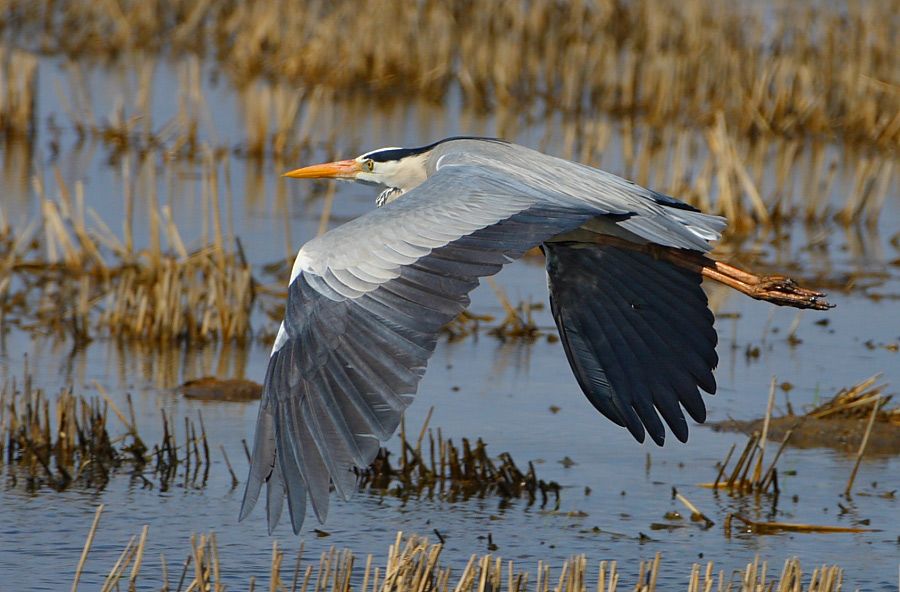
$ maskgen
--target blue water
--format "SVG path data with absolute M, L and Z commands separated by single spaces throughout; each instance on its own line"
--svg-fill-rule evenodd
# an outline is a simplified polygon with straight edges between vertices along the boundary
M 417 431 L 430 407 L 434 408 L 431 425 L 452 438 L 483 436 L 493 454 L 509 451 L 520 466 L 533 460 L 539 477 L 563 484 L 559 513 L 515 502 L 504 508 L 493 498 L 453 503 L 432 499 L 401 501 L 363 492 L 348 503 L 334 500 L 327 524 L 319 526 L 311 515 L 298 539 L 283 522 L 273 536 L 291 554 L 303 539 L 310 558 L 333 545 L 376 555 L 382 564 L 396 531 L 431 535 L 436 528 L 447 542 L 442 562 L 461 569 L 472 552 L 487 553 L 487 534 L 498 547 L 497 554 L 532 572 L 540 559 L 559 567 L 565 558 L 584 552 L 592 562 L 616 558 L 629 586 L 637 575 L 638 561 L 663 553 L 662 583 L 667 590 L 687 583 L 691 562 L 713 561 L 728 573 L 761 555 L 776 572 L 787 557 L 799 556 L 808 570 L 824 563 L 841 564 L 850 587 L 887 590 L 896 585 L 900 528 L 898 501 L 876 495 L 900 487 L 900 458 L 864 459 L 857 480 L 857 494 L 848 513 L 841 514 L 838 504 L 854 459 L 829 450 L 788 450 L 780 462 L 782 491 L 775 510 L 771 497 L 736 499 L 695 486 L 715 478 L 716 466 L 733 443 L 742 448 L 746 437 L 693 426 L 688 444 L 642 445 L 597 413 L 579 392 L 559 344 L 540 339 L 533 344 L 503 343 L 483 333 L 477 338 L 439 345 L 406 422 Z M 243 350 L 214 345 L 162 353 L 147 347 L 125 347 L 100 340 L 84 348 L 12 331 L 1 343 L 0 380 L 22 379 L 25 354 L 36 385 L 52 393 L 71 383 L 79 394 L 95 395 L 99 383 L 120 406 L 131 392 L 141 434 L 150 443 L 161 437 L 160 409 L 179 419 L 202 412 L 212 450 L 213 465 L 205 488 L 146 489 L 126 476 L 116 476 L 105 490 L 26 493 L 21 483 L 13 486 L 9 466 L 0 464 L 0 590 L 57 590 L 68 586 L 97 505 L 106 506 L 82 580 L 82 589 L 97 589 L 129 538 L 150 524 L 141 585 L 159 587 L 160 553 L 166 556 L 172 580 L 178 577 L 192 533 L 216 531 L 225 580 L 233 590 L 245 588 L 251 575 L 267 578 L 273 538 L 267 535 L 261 508 L 241 525 L 236 520 L 243 485 L 233 490 L 218 446 L 223 444 L 242 481 L 247 468 L 240 439 L 251 438 L 257 405 L 203 403 L 183 399 L 171 389 L 185 379 L 211 374 L 263 378 L 269 345 L 258 342 Z M 791 346 L 785 338 L 798 313 L 711 290 L 720 337 L 719 394 L 707 398 L 710 420 L 757 418 L 764 413 L 770 377 L 794 384 L 789 401 L 799 409 L 876 373 L 895 388 L 900 382 L 900 354 L 877 345 L 900 341 L 900 309 L 896 296 L 873 301 L 871 293 L 895 295 L 900 291 L 895 244 L 900 210 L 895 189 L 876 228 L 846 233 L 833 224 L 816 228 L 788 227 L 792 240 L 780 251 L 761 243 L 769 261 L 794 262 L 832 278 L 851 273 L 885 273 L 887 282 L 873 289 L 831 294 L 835 311 L 800 313 L 796 334 L 803 342 Z M 67 82 L 64 68 L 50 59 L 41 62 L 39 120 L 53 114 L 62 129 L 58 154 L 49 149 L 49 134 L 42 125 L 25 176 L 15 167 L 4 168 L 2 206 L 7 220 L 25 220 L 40 209 L 29 177 L 38 175 L 55 197 L 52 166 L 58 166 L 67 183 L 83 182 L 86 200 L 116 233 L 121 233 L 126 168 L 139 196 L 155 186 L 161 203 L 170 205 L 188 246 L 199 245 L 203 226 L 201 165 L 186 163 L 143 169 L 136 158 L 111 163 L 107 148 L 88 142 L 78 147 L 54 88 Z M 220 176 L 220 202 L 233 210 L 233 226 L 253 264 L 264 264 L 286 257 L 316 232 L 322 207 L 322 186 L 285 182 L 271 159 L 258 163 L 229 155 L 230 183 Z M 316 144 L 307 155 L 310 160 L 351 155 L 379 145 L 417 144 L 456 133 L 495 134 L 494 121 L 469 117 L 452 101 L 446 109 L 416 106 L 341 118 L 341 106 L 332 120 L 343 122 L 336 156 Z M 867 518 L 880 533 L 845 534 L 724 535 L 723 520 L 733 510 L 753 518 L 852 526 Z M 227 84 L 206 82 L 204 88 L 214 126 L 201 129 L 202 139 L 233 147 L 243 139 L 239 100 Z M 511 264 L 496 279 L 512 300 L 546 301 L 545 271 L 532 261 Z M 670 495 L 674 485 L 717 523 L 707 531 L 692 523 L 672 531 L 649 529 L 671 509 L 687 513 Z M 375 194 L 369 188 L 342 183 L 335 196 L 332 225 L 370 209 Z M 177 109 L 177 64 L 158 67 L 153 119 L 159 126 Z M 96 114 L 108 113 L 122 87 L 122 75 L 98 69 L 87 72 Z M 502 310 L 489 287 L 473 293 L 473 311 L 502 317 Z M 537 146 L 544 130 L 537 126 L 524 129 L 517 141 Z M 602 164 L 619 173 L 624 166 L 614 144 Z M 135 241 L 146 245 L 147 233 L 139 199 Z M 822 252 L 805 249 L 810 235 L 827 239 Z M 2 147 L 3 162 L 19 162 L 18 147 Z M 553 330 L 548 310 L 535 312 L 538 325 Z M 748 346 L 760 347 L 760 357 L 749 360 L 744 353 Z M 561 138 L 552 138 L 547 150 L 561 152 Z M 316 526 L 331 534 L 319 539 L 310 530 Z M 566 456 L 577 463 L 567 469 L 560 461 Z

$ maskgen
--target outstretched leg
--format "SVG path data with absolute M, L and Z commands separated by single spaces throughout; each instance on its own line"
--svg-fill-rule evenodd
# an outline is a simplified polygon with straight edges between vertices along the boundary
M 733 288 L 755 299 L 766 301 L 779 305 L 805 309 L 825 310 L 834 307 L 824 299 L 826 294 L 801 287 L 791 278 L 780 275 L 758 275 L 729 264 L 712 259 L 698 252 L 652 244 L 640 244 L 607 235 L 603 235 L 596 240 L 599 242 L 650 254 L 659 259 L 668 261 L 683 268 L 688 269 Z

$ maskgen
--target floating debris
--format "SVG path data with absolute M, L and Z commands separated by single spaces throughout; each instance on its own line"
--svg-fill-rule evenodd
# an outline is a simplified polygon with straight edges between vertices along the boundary
M 880 530 L 867 528 L 824 525 L 805 524 L 781 522 L 754 521 L 738 514 L 730 514 L 726 517 L 725 524 L 726 534 L 730 533 L 732 526 L 732 519 L 736 519 L 741 522 L 746 526 L 748 531 L 757 534 L 769 534 L 783 532 L 826 533 L 849 533 L 880 532 Z

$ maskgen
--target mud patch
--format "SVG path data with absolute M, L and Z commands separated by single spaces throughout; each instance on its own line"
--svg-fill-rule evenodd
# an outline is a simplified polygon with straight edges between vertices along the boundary
M 210 401 L 227 401 L 231 402 L 252 401 L 260 399 L 262 391 L 262 385 L 253 381 L 242 379 L 222 379 L 208 376 L 188 381 L 176 389 L 187 398 Z
M 857 452 L 866 428 L 866 418 L 836 418 L 822 419 L 806 416 L 789 415 L 770 419 L 768 431 L 769 439 L 779 441 L 783 440 L 788 430 L 793 430 L 788 445 L 801 449 L 818 448 L 829 448 L 852 454 Z M 866 456 L 887 456 L 900 454 L 900 426 L 885 421 L 875 421 L 865 452 Z M 747 434 L 763 430 L 764 418 L 749 421 L 727 420 L 709 425 L 715 431 L 743 432 Z

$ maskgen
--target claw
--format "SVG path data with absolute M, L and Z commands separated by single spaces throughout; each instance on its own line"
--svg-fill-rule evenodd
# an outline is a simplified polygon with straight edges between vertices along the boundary
M 825 310 L 835 307 L 824 299 L 826 294 L 816 291 L 800 287 L 793 279 L 782 276 L 774 275 L 772 276 L 760 276 L 757 283 L 748 285 L 749 291 L 744 292 L 756 299 L 768 301 L 776 304 L 805 309 Z

